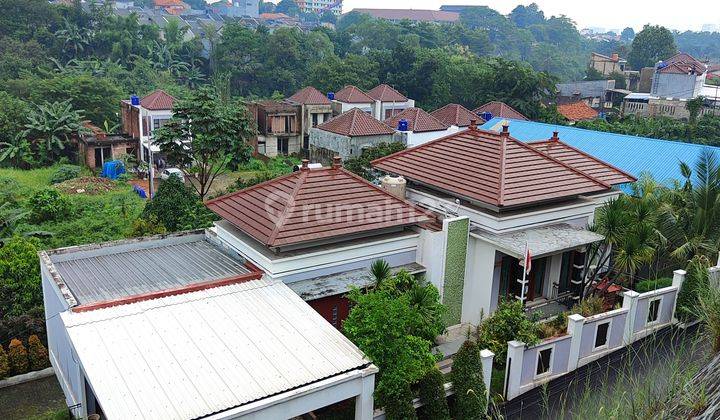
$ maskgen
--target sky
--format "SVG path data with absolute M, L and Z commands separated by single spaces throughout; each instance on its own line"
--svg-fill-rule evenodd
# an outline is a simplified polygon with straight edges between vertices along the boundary
M 575 21 L 580 29 L 590 27 L 601 27 L 607 30 L 620 29 L 631 25 L 638 32 L 646 23 L 659 24 L 676 30 L 700 30 L 704 24 L 720 25 L 720 0 L 712 0 L 701 2 L 688 2 L 694 7 L 683 7 L 681 2 L 666 0 L 607 0 L 599 1 L 577 0 L 534 0 L 548 16 L 564 14 Z M 506 15 L 518 4 L 529 4 L 534 1 L 504 0 L 487 1 L 479 0 L 344 0 L 343 12 L 348 12 L 354 8 L 437 9 L 444 4 L 486 5 Z

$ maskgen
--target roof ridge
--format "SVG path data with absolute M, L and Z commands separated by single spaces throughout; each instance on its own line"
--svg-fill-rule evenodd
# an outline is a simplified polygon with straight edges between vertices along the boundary
M 503 206 L 504 204 L 504 198 L 505 176 L 505 166 L 507 147 L 507 140 L 509 137 L 509 133 L 507 136 L 501 134 L 500 145 L 499 167 L 498 186 L 498 205 Z
M 348 130 L 348 135 L 352 136 L 354 132 L 354 129 L 359 109 L 357 108 L 353 108 L 351 113 L 351 117 L 350 126 Z
M 295 197 L 307 178 L 310 170 L 299 170 L 300 174 L 297 178 L 296 182 L 289 196 L 288 201 L 278 219 L 272 232 L 269 236 L 267 242 L 270 244 L 275 243 L 274 242 L 287 219 L 288 214 L 291 213 L 291 204 L 290 199 L 293 202 L 292 207 L 293 211 L 295 207 L 294 201 Z

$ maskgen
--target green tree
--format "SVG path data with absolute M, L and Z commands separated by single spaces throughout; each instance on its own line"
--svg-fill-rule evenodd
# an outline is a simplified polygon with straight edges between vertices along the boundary
M 18 316 L 35 307 L 42 306 L 43 298 L 40 281 L 39 260 L 37 254 L 38 250 L 38 243 L 36 239 L 15 237 L 5 243 L 0 249 L 0 313 L 4 316 Z
M 209 227 L 214 219 L 213 214 L 207 210 L 193 190 L 185 186 L 178 176 L 172 176 L 161 183 L 154 198 L 146 203 L 142 216 L 144 220 L 151 222 L 155 221 L 161 224 L 167 231 L 171 232 Z M 151 226 L 146 225 L 138 228 L 154 230 Z
M 642 31 L 637 34 L 632 42 L 630 53 L 628 57 L 628 62 L 632 68 L 638 70 L 644 67 L 652 67 L 659 61 L 669 58 L 677 52 L 677 47 L 673 35 L 667 28 L 657 25 L 645 25 Z
M 63 48 L 68 54 L 70 58 L 78 58 L 83 53 L 90 42 L 86 31 L 80 28 L 67 20 L 64 20 L 63 28 L 56 31 L 55 36 L 63 42 Z
M 156 131 L 154 142 L 167 157 L 168 163 L 181 167 L 202 200 L 206 197 L 218 175 L 226 172 L 231 161 L 246 162 L 249 158 L 251 149 L 247 142 L 256 132 L 255 120 L 245 106 L 235 102 L 224 101 L 216 97 L 215 92 L 209 88 L 202 88 L 192 94 L 189 100 L 181 102 L 175 106 L 173 118 L 163 127 Z
M 691 125 L 695 125 L 697 123 L 697 119 L 704 105 L 705 98 L 703 96 L 699 96 L 692 99 L 687 99 L 685 106 L 689 113 L 689 121 Z
M 481 357 L 478 345 L 471 340 L 467 340 L 463 344 L 460 349 L 455 355 L 453 359 L 453 364 L 450 376 L 455 393 L 455 403 L 454 410 L 455 418 L 461 420 L 477 419 L 485 416 L 487 408 L 487 391 L 484 383 Z
M 482 348 L 490 349 L 495 355 L 495 364 L 501 367 L 505 364 L 507 352 L 507 342 L 514 340 L 521 341 L 529 345 L 535 345 L 539 340 L 539 335 L 540 331 L 535 318 L 528 318 L 522 305 L 518 300 L 508 301 L 502 300 L 496 310 L 490 317 L 485 319 L 478 327 L 478 345 Z
M 275 13 L 283 13 L 290 16 L 297 16 L 301 13 L 298 4 L 293 0 L 281 0 L 275 7 Z
M 513 23 L 519 27 L 528 27 L 528 26 L 541 24 L 545 22 L 545 16 L 536 3 L 532 3 L 528 6 L 518 5 L 513 9 L 508 17 Z
M 622 31 L 620 35 L 621 40 L 625 42 L 630 42 L 634 39 L 635 35 L 635 30 L 631 27 L 627 27 L 622 30 Z
M 418 384 L 419 392 L 419 397 L 423 405 L 420 409 L 424 419 L 450 420 L 450 416 L 444 386 L 445 380 L 443 375 L 436 367 L 428 371 L 423 377 Z
M 85 131 L 81 123 L 83 110 L 73 110 L 69 101 L 61 102 L 47 103 L 33 107 L 27 117 L 27 122 L 22 135 L 31 141 L 34 151 L 38 154 L 37 159 L 46 164 L 53 163 L 57 157 L 61 155 L 70 141 L 72 135 L 79 134 Z

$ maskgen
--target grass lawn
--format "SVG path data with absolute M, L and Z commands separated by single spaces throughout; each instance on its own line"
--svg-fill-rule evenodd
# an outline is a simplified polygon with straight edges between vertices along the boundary
M 0 418 L 9 420 L 16 419 L 25 419 L 48 420 L 53 419 L 57 420 L 69 418 L 64 396 L 55 376 L 49 377 L 5 388 L 0 388 Z
M 52 167 L 29 170 L 25 170 L 4 168 L 0 168 L 0 178 L 6 177 L 13 179 L 19 183 L 22 188 L 31 191 L 33 191 L 44 187 L 50 185 L 50 179 L 58 167 Z

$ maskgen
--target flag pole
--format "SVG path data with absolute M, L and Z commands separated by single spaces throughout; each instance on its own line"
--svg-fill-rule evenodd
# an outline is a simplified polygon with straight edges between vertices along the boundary
M 520 300 L 524 307 L 525 293 L 526 278 L 527 270 L 527 250 L 524 257 L 523 266 L 523 276 L 521 284 L 521 291 Z

